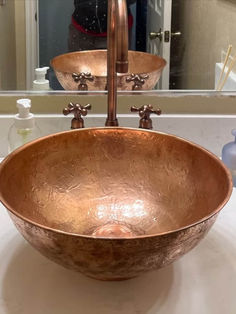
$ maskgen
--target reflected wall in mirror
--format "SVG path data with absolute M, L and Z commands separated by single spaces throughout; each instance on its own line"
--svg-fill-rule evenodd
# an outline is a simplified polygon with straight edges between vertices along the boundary
M 136 81 L 143 90 L 151 88 L 161 89 L 200 90 L 214 90 L 217 85 L 229 45 L 233 46 L 225 72 L 230 68 L 231 70 L 222 90 L 236 90 L 236 67 L 229 67 L 236 53 L 236 30 L 234 23 L 236 16 L 236 1 L 231 0 L 128 0 L 129 26 L 129 40 L 130 50 L 136 50 L 160 57 L 160 59 L 152 59 L 148 67 L 143 55 L 138 54 L 133 57 L 134 63 L 128 88 L 121 86 L 122 89 L 132 89 Z M 49 0 L 6 0 L 5 4 L 0 6 L 0 90 L 28 90 L 33 88 L 33 81 L 35 77 L 35 68 L 49 66 L 52 59 L 57 56 L 79 50 L 102 49 L 106 48 L 106 0 Z M 95 90 L 92 80 L 97 73 L 93 68 L 94 62 L 87 61 L 91 66 L 88 72 L 88 65 L 81 68 L 81 58 L 76 58 L 74 70 L 70 63 L 69 77 L 78 81 L 79 83 L 73 86 L 73 90 L 79 88 L 81 76 L 77 71 L 90 73 L 82 73 L 82 82 L 88 81 L 88 90 Z M 168 62 L 159 70 L 164 69 L 158 83 L 153 86 L 145 83 L 153 66 L 154 70 L 159 61 L 164 59 Z M 46 77 L 50 80 L 50 88 L 54 90 L 63 89 L 57 78 L 51 66 Z M 102 64 L 101 58 L 94 61 L 98 66 Z M 63 69 L 67 71 L 67 64 L 64 62 Z M 139 66 L 144 63 L 144 70 Z M 101 71 L 105 77 L 104 67 Z M 140 74 L 138 78 L 136 74 Z

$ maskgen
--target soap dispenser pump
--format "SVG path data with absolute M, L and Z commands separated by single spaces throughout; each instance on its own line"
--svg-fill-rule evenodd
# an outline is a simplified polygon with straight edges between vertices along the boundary
M 233 183 L 234 187 L 236 187 L 236 129 L 233 129 L 231 133 L 232 133 L 233 136 L 235 136 L 235 141 L 233 142 L 231 142 L 225 145 L 224 146 L 222 150 L 222 160 L 226 166 L 227 166 L 230 171 L 232 175 Z
M 50 90 L 49 82 L 50 81 L 46 79 L 46 75 L 49 68 L 50 67 L 43 67 L 41 68 L 36 68 L 35 71 L 35 80 L 33 82 L 33 90 Z
M 31 104 L 31 100 L 29 99 L 18 99 L 17 102 L 17 106 L 19 113 L 15 115 L 14 120 L 14 124 L 10 127 L 8 135 L 8 151 L 9 153 L 20 146 L 41 136 L 41 132 L 39 128 L 35 122 L 35 118 L 33 114 L 31 113 L 30 112 Z

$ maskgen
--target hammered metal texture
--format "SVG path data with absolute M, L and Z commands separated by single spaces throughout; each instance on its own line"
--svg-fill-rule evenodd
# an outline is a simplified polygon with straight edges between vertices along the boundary
M 189 142 L 167 134 L 143 130 L 120 128 L 95 128 L 70 131 L 48 136 L 28 144 L 12 153 L 3 163 L 0 170 L 0 183 L 1 201 L 10 210 L 12 219 L 19 230 L 28 241 L 43 254 L 58 263 L 97 279 L 106 280 L 120 280 L 134 277 L 145 271 L 162 267 L 170 263 L 193 248 L 207 232 L 215 220 L 219 211 L 229 199 L 232 189 L 231 177 L 221 161 L 212 154 L 200 147 Z
M 90 50 L 88 51 L 81 51 L 63 54 L 56 57 L 51 60 L 51 65 L 60 83 L 65 90 L 78 90 L 78 83 L 75 82 L 72 76 L 73 73 L 89 72 L 94 77 L 94 81 L 86 81 L 89 90 L 106 90 L 107 80 L 106 76 L 107 74 L 107 50 Z M 128 73 L 124 74 L 118 74 L 117 85 L 119 90 L 133 90 L 133 83 L 125 81 L 131 74 L 148 75 L 148 78 L 142 86 L 142 90 L 149 90 L 154 88 L 159 79 L 166 64 L 166 62 L 163 58 L 147 53 L 135 51 L 128 51 L 128 58 L 129 64 Z

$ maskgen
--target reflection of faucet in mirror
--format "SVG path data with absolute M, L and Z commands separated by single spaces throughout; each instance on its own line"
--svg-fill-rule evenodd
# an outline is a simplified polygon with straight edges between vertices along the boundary
M 106 126 L 118 126 L 117 113 L 117 73 L 128 73 L 128 26 L 127 5 L 126 0 L 112 0 L 108 2 L 108 8 L 107 37 L 108 41 L 107 58 L 107 80 L 108 102 Z M 141 110 L 141 114 L 139 110 L 139 113 L 141 118 L 140 123 L 140 128 L 152 129 L 152 121 L 150 118 L 151 113 L 161 114 L 160 109 L 154 111 L 151 105 L 147 105 L 145 110 Z M 72 128 L 80 128 L 85 126 L 80 114 L 79 116 L 78 123 L 76 114 L 72 121 Z M 69 104 L 69 107 L 64 109 L 63 113 L 66 115 L 69 113 L 68 108 L 76 107 L 78 105 Z M 131 111 L 135 111 L 132 106 Z

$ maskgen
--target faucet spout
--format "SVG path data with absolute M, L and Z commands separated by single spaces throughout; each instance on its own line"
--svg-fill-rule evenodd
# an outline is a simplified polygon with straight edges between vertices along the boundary
M 128 72 L 128 24 L 127 7 L 126 0 L 108 0 L 108 9 L 107 46 L 107 78 L 108 100 L 108 111 L 106 123 L 106 126 L 118 126 L 117 113 L 117 73 L 124 73 Z

